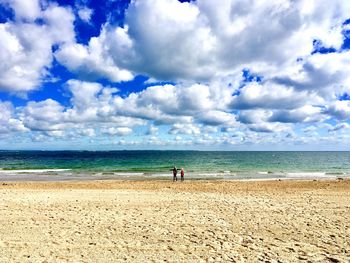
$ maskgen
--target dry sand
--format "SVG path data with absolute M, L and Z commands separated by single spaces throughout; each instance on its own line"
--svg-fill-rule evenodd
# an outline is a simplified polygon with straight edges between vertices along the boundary
M 198 262 L 254 262 L 258 261 L 271 262 L 350 262 L 350 181 L 346 180 L 336 181 L 286 181 L 246 182 L 190 181 L 173 183 L 162 181 L 120 181 L 37 183 L 0 183 L 0 262 Z

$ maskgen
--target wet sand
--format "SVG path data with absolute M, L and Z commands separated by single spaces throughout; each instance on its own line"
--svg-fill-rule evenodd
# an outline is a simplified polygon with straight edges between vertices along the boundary
M 331 181 L 272 181 L 250 182 L 192 181 L 174 183 L 165 181 L 97 181 L 63 182 L 8 182 L 0 183 L 0 262 L 254 262 L 258 261 L 271 262 L 350 262 L 350 180 L 335 180 Z

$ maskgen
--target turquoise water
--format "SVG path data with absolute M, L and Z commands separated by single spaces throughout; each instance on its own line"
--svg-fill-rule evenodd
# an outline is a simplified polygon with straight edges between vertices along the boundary
M 185 151 L 108 151 L 104 152 L 74 151 L 0 151 L 0 179 L 16 178 L 20 175 L 40 176 L 44 174 L 48 177 L 56 175 L 62 177 L 73 178 L 77 176 L 94 176 L 118 178 L 125 177 L 165 177 L 171 175 L 170 169 L 175 165 L 179 168 L 184 167 L 188 178 L 256 179 L 279 178 L 350 177 L 350 152 L 241 152 Z

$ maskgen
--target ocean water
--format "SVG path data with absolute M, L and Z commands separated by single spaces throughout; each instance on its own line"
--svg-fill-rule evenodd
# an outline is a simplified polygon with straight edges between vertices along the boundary
M 169 179 L 172 175 L 171 170 L 174 165 L 185 170 L 187 179 L 275 179 L 282 179 L 289 178 L 294 179 L 333 178 L 350 178 L 350 152 L 250 152 L 186 151 L 98 151 L 94 152 L 88 151 L 0 151 L 0 181 L 15 180 L 58 180 L 85 179 L 107 179 L 112 178 L 117 179 L 158 178 Z

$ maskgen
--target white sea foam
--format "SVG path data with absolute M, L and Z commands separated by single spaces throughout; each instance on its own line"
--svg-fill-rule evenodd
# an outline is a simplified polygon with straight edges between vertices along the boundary
M 239 181 L 244 181 L 242 182 L 249 181 L 270 181 L 283 180 L 287 180 L 290 178 L 282 178 L 275 177 L 271 178 L 250 178 L 244 179 L 240 178 L 236 180 Z
M 145 176 L 156 177 L 172 177 L 172 173 L 153 173 L 149 174 L 145 174 Z
M 189 173 L 185 173 L 185 177 L 190 178 L 205 178 L 222 177 L 228 175 L 219 172 L 215 173 L 210 173 L 192 172 L 187 172 Z M 154 177 L 171 177 L 173 176 L 172 173 L 151 173 L 149 174 L 145 174 L 145 176 Z M 177 176 L 180 177 L 180 175 L 178 172 Z M 233 175 L 235 174 L 231 174 L 229 175 Z
M 72 169 L 29 169 L 25 170 L 0 170 L 0 173 L 9 174 L 27 173 L 38 173 L 55 172 L 60 172 L 69 171 Z
M 201 178 L 201 177 L 206 178 L 218 177 L 227 176 L 227 174 L 225 173 L 202 173 L 198 172 L 200 173 L 194 173 L 188 174 L 192 177 Z
M 261 171 L 257 173 L 259 174 L 266 175 L 270 173 L 267 171 Z
M 137 176 L 142 176 L 145 174 L 141 172 L 114 172 L 113 174 L 117 176 L 124 176 L 128 177 Z
M 324 172 L 291 172 L 293 173 L 288 173 L 287 172 L 286 177 L 291 178 L 335 178 L 336 176 L 328 174 L 327 174 Z

